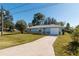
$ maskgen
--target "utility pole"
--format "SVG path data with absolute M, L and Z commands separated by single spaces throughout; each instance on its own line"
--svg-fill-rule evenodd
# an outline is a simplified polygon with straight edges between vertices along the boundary
M 3 36 L 3 6 L 1 6 L 1 36 Z

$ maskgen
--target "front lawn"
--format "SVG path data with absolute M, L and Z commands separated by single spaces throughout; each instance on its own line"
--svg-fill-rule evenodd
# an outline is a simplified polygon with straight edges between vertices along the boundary
M 71 34 L 65 33 L 65 35 L 62 35 L 58 36 L 58 37 L 54 43 L 54 51 L 56 56 L 68 56 L 68 54 L 64 52 L 65 50 L 64 46 L 68 44 L 68 43 L 72 41 L 70 35 Z
M 44 35 L 31 34 L 24 34 L 12 33 L 4 33 L 4 36 L 0 36 L 0 49 L 1 49 L 14 46 L 22 44 L 31 42 L 40 38 L 44 36 Z

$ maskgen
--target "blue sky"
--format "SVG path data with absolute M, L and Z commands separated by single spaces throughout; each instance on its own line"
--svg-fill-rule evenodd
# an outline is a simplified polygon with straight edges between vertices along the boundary
M 34 4 L 36 3 L 28 4 L 27 6 L 27 4 L 21 7 L 15 8 L 18 6 L 22 5 L 24 4 L 17 4 L 19 3 L 15 4 L 10 4 L 12 3 L 8 4 L 0 4 L 1 5 L 3 5 L 4 9 L 6 9 L 10 11 L 14 18 L 14 22 L 15 22 L 20 19 L 24 19 L 27 23 L 31 22 L 33 20 L 33 16 L 34 14 L 39 12 L 43 14 L 47 17 L 54 17 L 54 18 L 58 20 L 56 21 L 62 21 L 66 23 L 68 22 L 72 25 L 70 26 L 75 26 L 79 24 L 79 4 L 75 3 L 76 4 L 72 3 L 68 4 L 69 3 L 63 4 L 56 4 L 52 3 L 52 6 L 49 6 L 45 8 L 41 8 L 42 7 L 47 5 L 51 5 L 50 4 L 42 3 L 38 4 L 40 3 Z M 36 9 L 28 11 L 26 10 L 32 9 L 33 8 L 40 8 L 42 9 Z M 22 11 L 25 10 L 25 12 L 20 13 L 19 10 L 20 11 Z M 14 8 L 16 9 L 11 10 L 9 10 L 13 8 Z M 15 13 L 18 12 L 19 12 L 19 13 Z

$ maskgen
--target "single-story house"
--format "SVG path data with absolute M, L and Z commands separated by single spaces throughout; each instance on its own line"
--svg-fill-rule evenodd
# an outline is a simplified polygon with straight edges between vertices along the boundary
M 62 30 L 64 27 L 63 26 L 51 24 L 52 25 L 40 25 L 29 27 L 27 28 L 27 32 L 35 33 L 44 34 L 51 35 L 55 35 L 62 34 Z

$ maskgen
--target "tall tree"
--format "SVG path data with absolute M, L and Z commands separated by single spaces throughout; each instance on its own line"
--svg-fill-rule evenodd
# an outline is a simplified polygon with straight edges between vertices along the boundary
M 64 26 L 64 22 L 60 21 L 62 22 L 58 22 L 59 25 Z
M 44 25 L 47 25 L 48 23 L 46 19 L 44 22 Z
M 28 26 L 31 27 L 32 25 L 32 23 L 28 23 Z
M 4 13 L 3 13 L 3 22 L 4 22 L 4 28 L 8 28 L 11 27 L 13 23 L 12 21 L 13 21 L 13 16 L 10 14 L 10 11 L 3 9 L 3 11 Z M 0 12 L 0 16 L 1 16 L 1 12 Z M 1 10 L 0 10 L 1 11 Z
M 57 23 L 56 19 L 48 17 L 47 17 L 44 23 L 48 25 L 49 24 L 58 24 L 58 21 Z
M 52 18 L 51 20 L 51 24 L 57 24 L 57 22 L 55 18 Z
M 73 30 L 69 23 L 67 23 L 65 28 L 64 31 L 70 33 L 74 32 L 73 31 Z
M 66 25 L 66 29 L 69 30 L 70 28 L 70 24 L 68 22 Z
M 45 16 L 41 13 L 37 13 L 35 14 L 34 15 L 34 19 L 33 17 L 32 24 L 34 25 L 38 25 L 43 24 L 43 21 Z
M 52 22 L 50 17 L 47 18 L 48 24 L 49 24 L 53 23 Z

